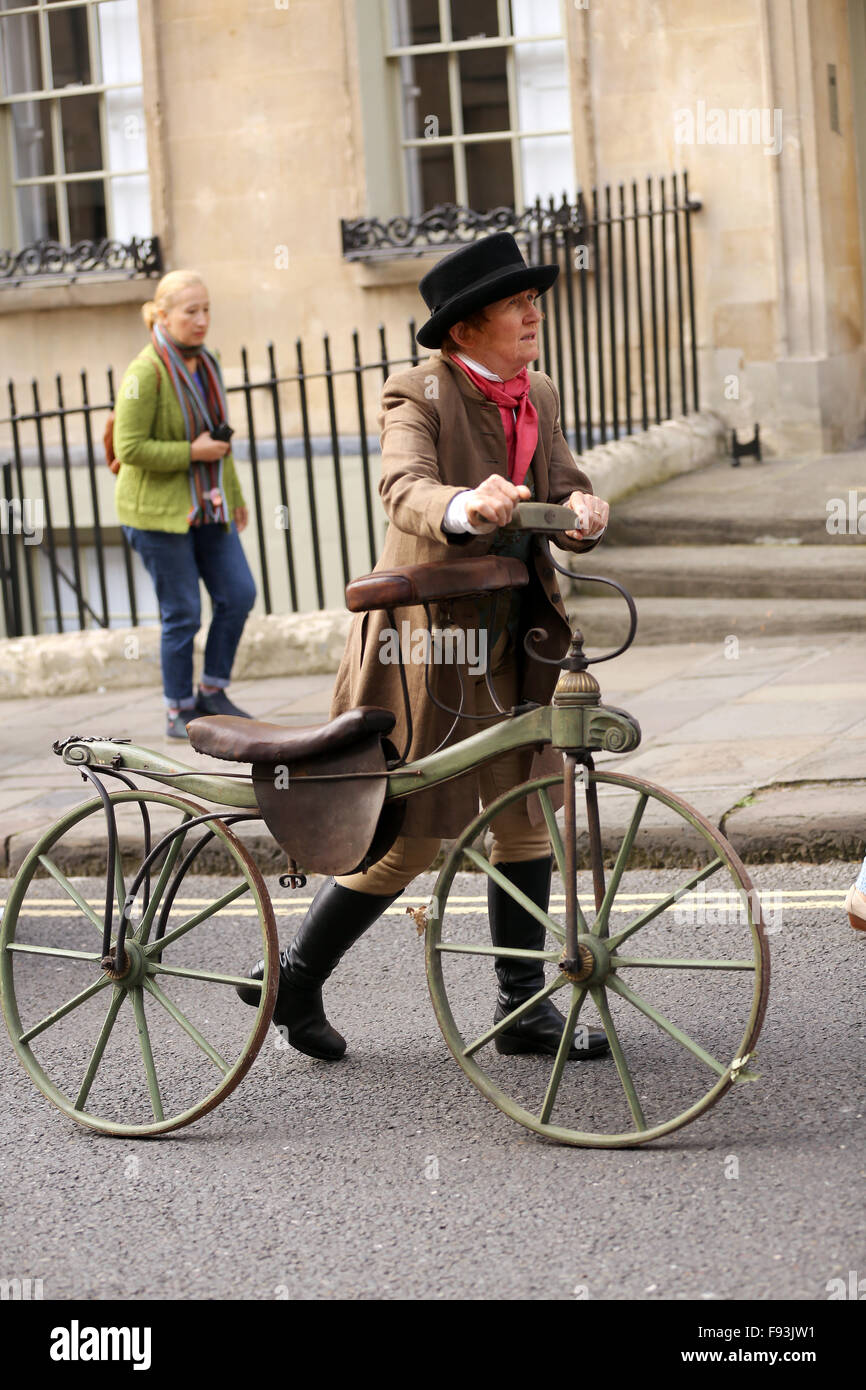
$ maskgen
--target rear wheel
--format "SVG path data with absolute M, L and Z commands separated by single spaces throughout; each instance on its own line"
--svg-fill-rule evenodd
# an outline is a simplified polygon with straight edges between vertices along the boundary
M 0 934 L 0 983 L 3 1013 L 17 1055 L 37 1087 L 72 1120 L 108 1134 L 147 1137 L 182 1127 L 214 1108 L 231 1093 L 249 1069 L 268 1030 L 278 985 L 278 946 L 273 910 L 262 876 L 245 847 L 216 814 L 191 826 L 207 809 L 172 793 L 131 790 L 109 796 L 118 836 L 112 884 L 107 883 L 109 857 L 104 804 L 99 798 L 74 809 L 43 835 L 25 860 L 10 890 Z M 112 951 L 128 885 L 151 846 L 171 834 L 139 888 L 125 950 L 126 970 L 110 973 L 101 957 L 107 896 L 114 920 Z M 264 955 L 266 969 L 255 1017 L 236 999 L 234 985 L 249 982 L 244 972 L 256 955 Z M 205 855 L 209 872 L 229 881 L 227 888 L 212 897 L 211 878 L 192 878 Z

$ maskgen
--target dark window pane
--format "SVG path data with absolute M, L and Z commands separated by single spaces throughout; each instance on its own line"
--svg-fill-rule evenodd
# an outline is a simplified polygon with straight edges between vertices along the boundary
M 58 240 L 58 224 L 55 187 L 51 185 L 21 188 L 17 190 L 17 196 L 21 227 L 21 245 L 25 246 L 40 240 Z
M 83 6 L 49 13 L 49 34 L 54 87 L 58 87 L 91 82 L 91 73 L 86 10 Z
M 417 198 L 420 204 L 413 209 L 416 215 L 441 203 L 454 203 L 456 199 L 456 191 L 453 154 L 451 146 L 430 147 L 408 151 L 410 158 L 417 156 L 416 164 L 418 189 Z
M 406 138 L 434 138 L 452 133 L 448 80 L 447 57 L 443 54 L 400 59 L 406 115 Z M 428 120 L 432 116 L 436 118 L 435 123 Z
M 14 103 L 9 107 L 12 116 L 15 157 L 15 174 L 17 178 L 40 177 L 54 172 L 50 114 L 50 105 L 48 101 Z
M 395 47 L 440 42 L 439 9 L 438 0 L 392 0 L 392 30 Z
M 99 99 L 97 94 L 87 94 L 79 96 L 63 98 L 60 103 L 65 168 L 67 173 L 79 173 L 103 168 L 99 120 Z
M 451 0 L 451 11 L 452 33 L 454 40 L 465 40 L 475 38 L 494 38 L 499 36 L 497 0 Z
M 468 134 L 510 130 L 510 125 L 504 48 L 460 52 L 459 57 L 464 130 Z
M 106 236 L 106 216 L 104 183 L 95 179 L 94 181 L 71 182 L 65 185 L 68 202 L 70 233 L 70 239 L 72 243 L 82 240 L 103 240 Z
M 7 10 L 25 8 L 36 5 L 36 0 L 0 0 L 0 11 Z
M 511 146 L 510 140 L 478 144 L 465 145 L 469 204 L 475 211 L 486 212 L 500 206 L 514 207 L 514 191 Z
M 36 15 L 14 15 L 0 20 L 0 71 L 2 75 L 2 95 L 42 90 L 44 86 L 39 40 L 38 21 Z

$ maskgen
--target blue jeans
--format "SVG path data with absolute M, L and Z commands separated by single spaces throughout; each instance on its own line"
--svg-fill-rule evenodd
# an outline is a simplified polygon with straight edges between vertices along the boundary
M 223 688 L 229 685 L 232 665 L 247 616 L 255 600 L 257 590 L 233 522 L 229 531 L 220 523 L 191 527 L 185 534 L 122 527 L 130 546 L 140 555 L 156 590 L 161 622 L 161 664 L 166 704 L 186 709 L 193 705 L 193 642 L 201 624 L 200 579 L 212 599 L 213 615 L 206 642 L 202 684 Z

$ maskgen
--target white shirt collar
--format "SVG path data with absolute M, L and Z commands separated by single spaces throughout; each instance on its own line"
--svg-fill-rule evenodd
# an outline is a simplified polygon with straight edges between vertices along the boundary
M 499 382 L 503 382 L 503 378 L 493 372 L 485 366 L 475 361 L 463 353 L 457 353 L 456 356 L 474 371 L 483 377 L 489 380 Z

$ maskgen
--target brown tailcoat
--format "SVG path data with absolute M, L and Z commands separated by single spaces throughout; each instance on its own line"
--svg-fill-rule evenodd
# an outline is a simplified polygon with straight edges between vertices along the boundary
M 446 509 L 455 493 L 477 486 L 494 472 L 508 477 L 505 435 L 499 411 L 447 357 L 437 356 L 406 371 L 392 375 L 384 385 L 380 415 L 382 472 L 379 490 L 390 521 L 384 549 L 375 569 L 486 554 L 495 533 L 481 537 L 448 534 L 441 528 Z M 379 705 L 398 715 L 393 740 L 402 752 L 406 731 L 398 665 L 382 663 L 380 633 L 390 625 L 386 614 L 378 611 L 355 616 L 338 673 L 331 709 L 332 716 L 359 705 Z M 532 463 L 536 501 L 565 502 L 574 490 L 592 493 L 591 483 L 576 463 L 560 428 L 558 395 L 552 381 L 541 372 L 530 372 L 530 399 L 538 413 L 538 442 Z M 478 813 L 478 777 L 470 774 L 408 799 L 404 835 L 454 837 Z M 555 575 L 533 538 L 529 587 L 522 591 L 521 628 L 543 627 L 549 636 L 538 648 L 544 656 L 560 658 L 571 637 Z M 431 753 L 444 737 L 452 721 L 429 700 L 425 689 L 423 664 L 405 663 L 413 720 L 410 760 Z M 556 681 L 558 670 L 522 655 L 520 699 L 548 703 Z M 438 698 L 455 708 L 459 699 L 454 667 L 442 664 L 430 667 L 430 686 Z M 432 611 L 434 620 L 474 628 L 476 611 L 466 601 Z M 562 765 L 549 751 L 526 755 L 526 776 L 539 776 Z M 413 632 L 427 623 L 422 607 L 397 609 L 397 625 L 408 619 Z M 459 723 L 451 743 L 489 726 L 463 720 Z M 590 550 L 594 542 L 563 543 L 568 549 Z

